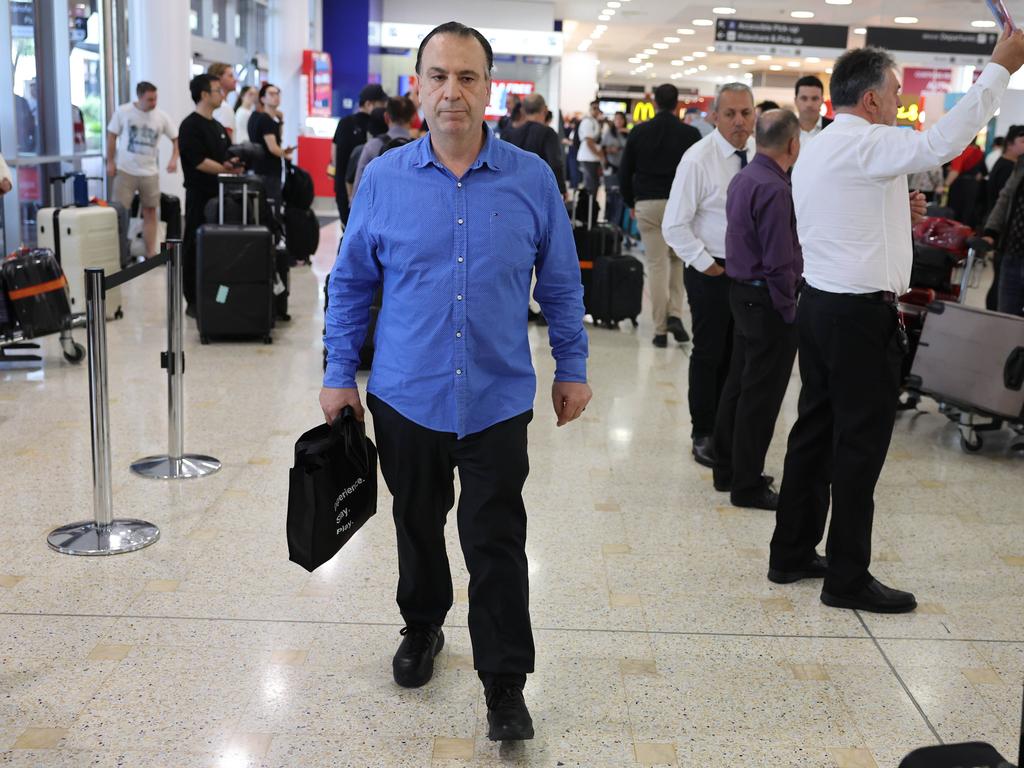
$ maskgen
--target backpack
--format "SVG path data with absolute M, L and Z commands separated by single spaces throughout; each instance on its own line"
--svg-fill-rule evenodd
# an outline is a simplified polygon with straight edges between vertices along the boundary
M 383 143 L 379 156 L 392 149 L 411 143 L 413 139 L 406 137 L 392 137 Z
M 289 162 L 286 167 L 282 196 L 286 205 L 291 208 L 310 209 L 313 203 L 315 194 L 313 179 L 307 171 Z

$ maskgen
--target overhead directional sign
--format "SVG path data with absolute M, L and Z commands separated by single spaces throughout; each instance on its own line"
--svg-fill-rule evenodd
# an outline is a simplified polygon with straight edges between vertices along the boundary
M 766 54 L 777 56 L 817 56 L 834 57 L 837 52 L 847 49 L 849 30 L 848 26 L 809 24 L 719 18 L 716 25 L 716 52 Z
M 884 28 L 868 27 L 864 44 L 899 52 L 901 60 L 942 65 L 983 65 L 989 60 L 998 37 L 996 33 Z

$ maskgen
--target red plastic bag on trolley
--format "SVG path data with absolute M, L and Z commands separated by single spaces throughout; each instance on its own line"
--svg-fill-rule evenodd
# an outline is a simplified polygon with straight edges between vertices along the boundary
M 974 235 L 973 229 L 959 222 L 950 219 L 938 217 L 926 217 L 913 226 L 913 238 L 915 242 L 958 254 L 966 255 L 968 249 L 967 240 Z

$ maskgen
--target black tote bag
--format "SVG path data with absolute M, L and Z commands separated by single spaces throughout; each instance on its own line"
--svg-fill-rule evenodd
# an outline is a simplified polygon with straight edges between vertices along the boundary
M 365 436 L 364 425 L 355 419 L 353 408 L 346 407 L 332 425 L 322 424 L 304 433 L 295 444 L 295 466 L 290 470 L 287 527 L 290 560 L 311 572 L 332 558 L 376 511 L 377 491 L 377 452 L 371 440 Z

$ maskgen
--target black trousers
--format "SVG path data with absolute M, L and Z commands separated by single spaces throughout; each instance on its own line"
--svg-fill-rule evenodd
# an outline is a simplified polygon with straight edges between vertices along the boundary
M 338 209 L 339 215 L 343 225 L 347 225 L 350 212 L 350 205 L 347 190 L 343 179 L 340 183 L 336 181 L 335 186 L 335 191 L 336 205 Z
M 775 530 L 771 544 L 771 567 L 788 570 L 802 566 L 813 554 L 824 533 L 831 495 L 831 519 L 826 547 L 829 566 L 823 589 L 835 595 L 856 591 L 870 578 L 871 540 L 874 506 L 873 493 L 889 447 L 895 417 L 903 352 L 898 339 L 896 310 L 886 302 L 804 289 L 798 308 L 799 362 L 802 382 L 799 404 L 799 417 L 789 436 Z
M 725 275 L 711 277 L 691 267 L 684 269 L 684 283 L 691 311 L 693 327 L 692 346 L 689 369 L 689 391 L 688 396 L 693 438 L 712 436 L 714 430 L 717 408 L 729 369 L 733 324 L 729 301 L 729 287 L 732 281 Z
M 185 230 L 183 234 L 183 292 L 187 304 L 194 307 L 196 303 L 197 285 L 197 233 L 200 226 L 206 222 L 204 209 L 208 202 L 216 197 L 201 193 L 194 190 L 186 189 L 185 202 Z
M 460 440 L 454 434 L 432 431 L 412 422 L 375 396 L 368 394 L 367 403 L 373 417 L 381 470 L 394 499 L 393 512 L 397 533 L 399 561 L 398 606 L 407 625 L 442 624 L 453 603 L 453 589 L 444 533 L 447 514 L 454 505 L 454 468 L 458 468 L 461 487 L 457 516 L 461 544 L 469 574 L 469 624 L 475 667 L 486 685 L 498 678 L 521 685 L 534 669 L 535 652 L 529 610 L 529 583 L 525 549 L 527 523 L 522 491 L 528 473 L 527 432 L 532 410 Z
M 767 287 L 759 287 L 733 282 L 730 292 L 730 303 L 734 324 L 730 367 L 717 412 L 714 435 L 715 479 L 720 482 L 731 482 L 733 497 L 746 498 L 761 490 L 765 459 L 774 431 L 776 422 L 790 379 L 797 348 L 797 330 L 795 325 L 786 323 L 773 305 Z

